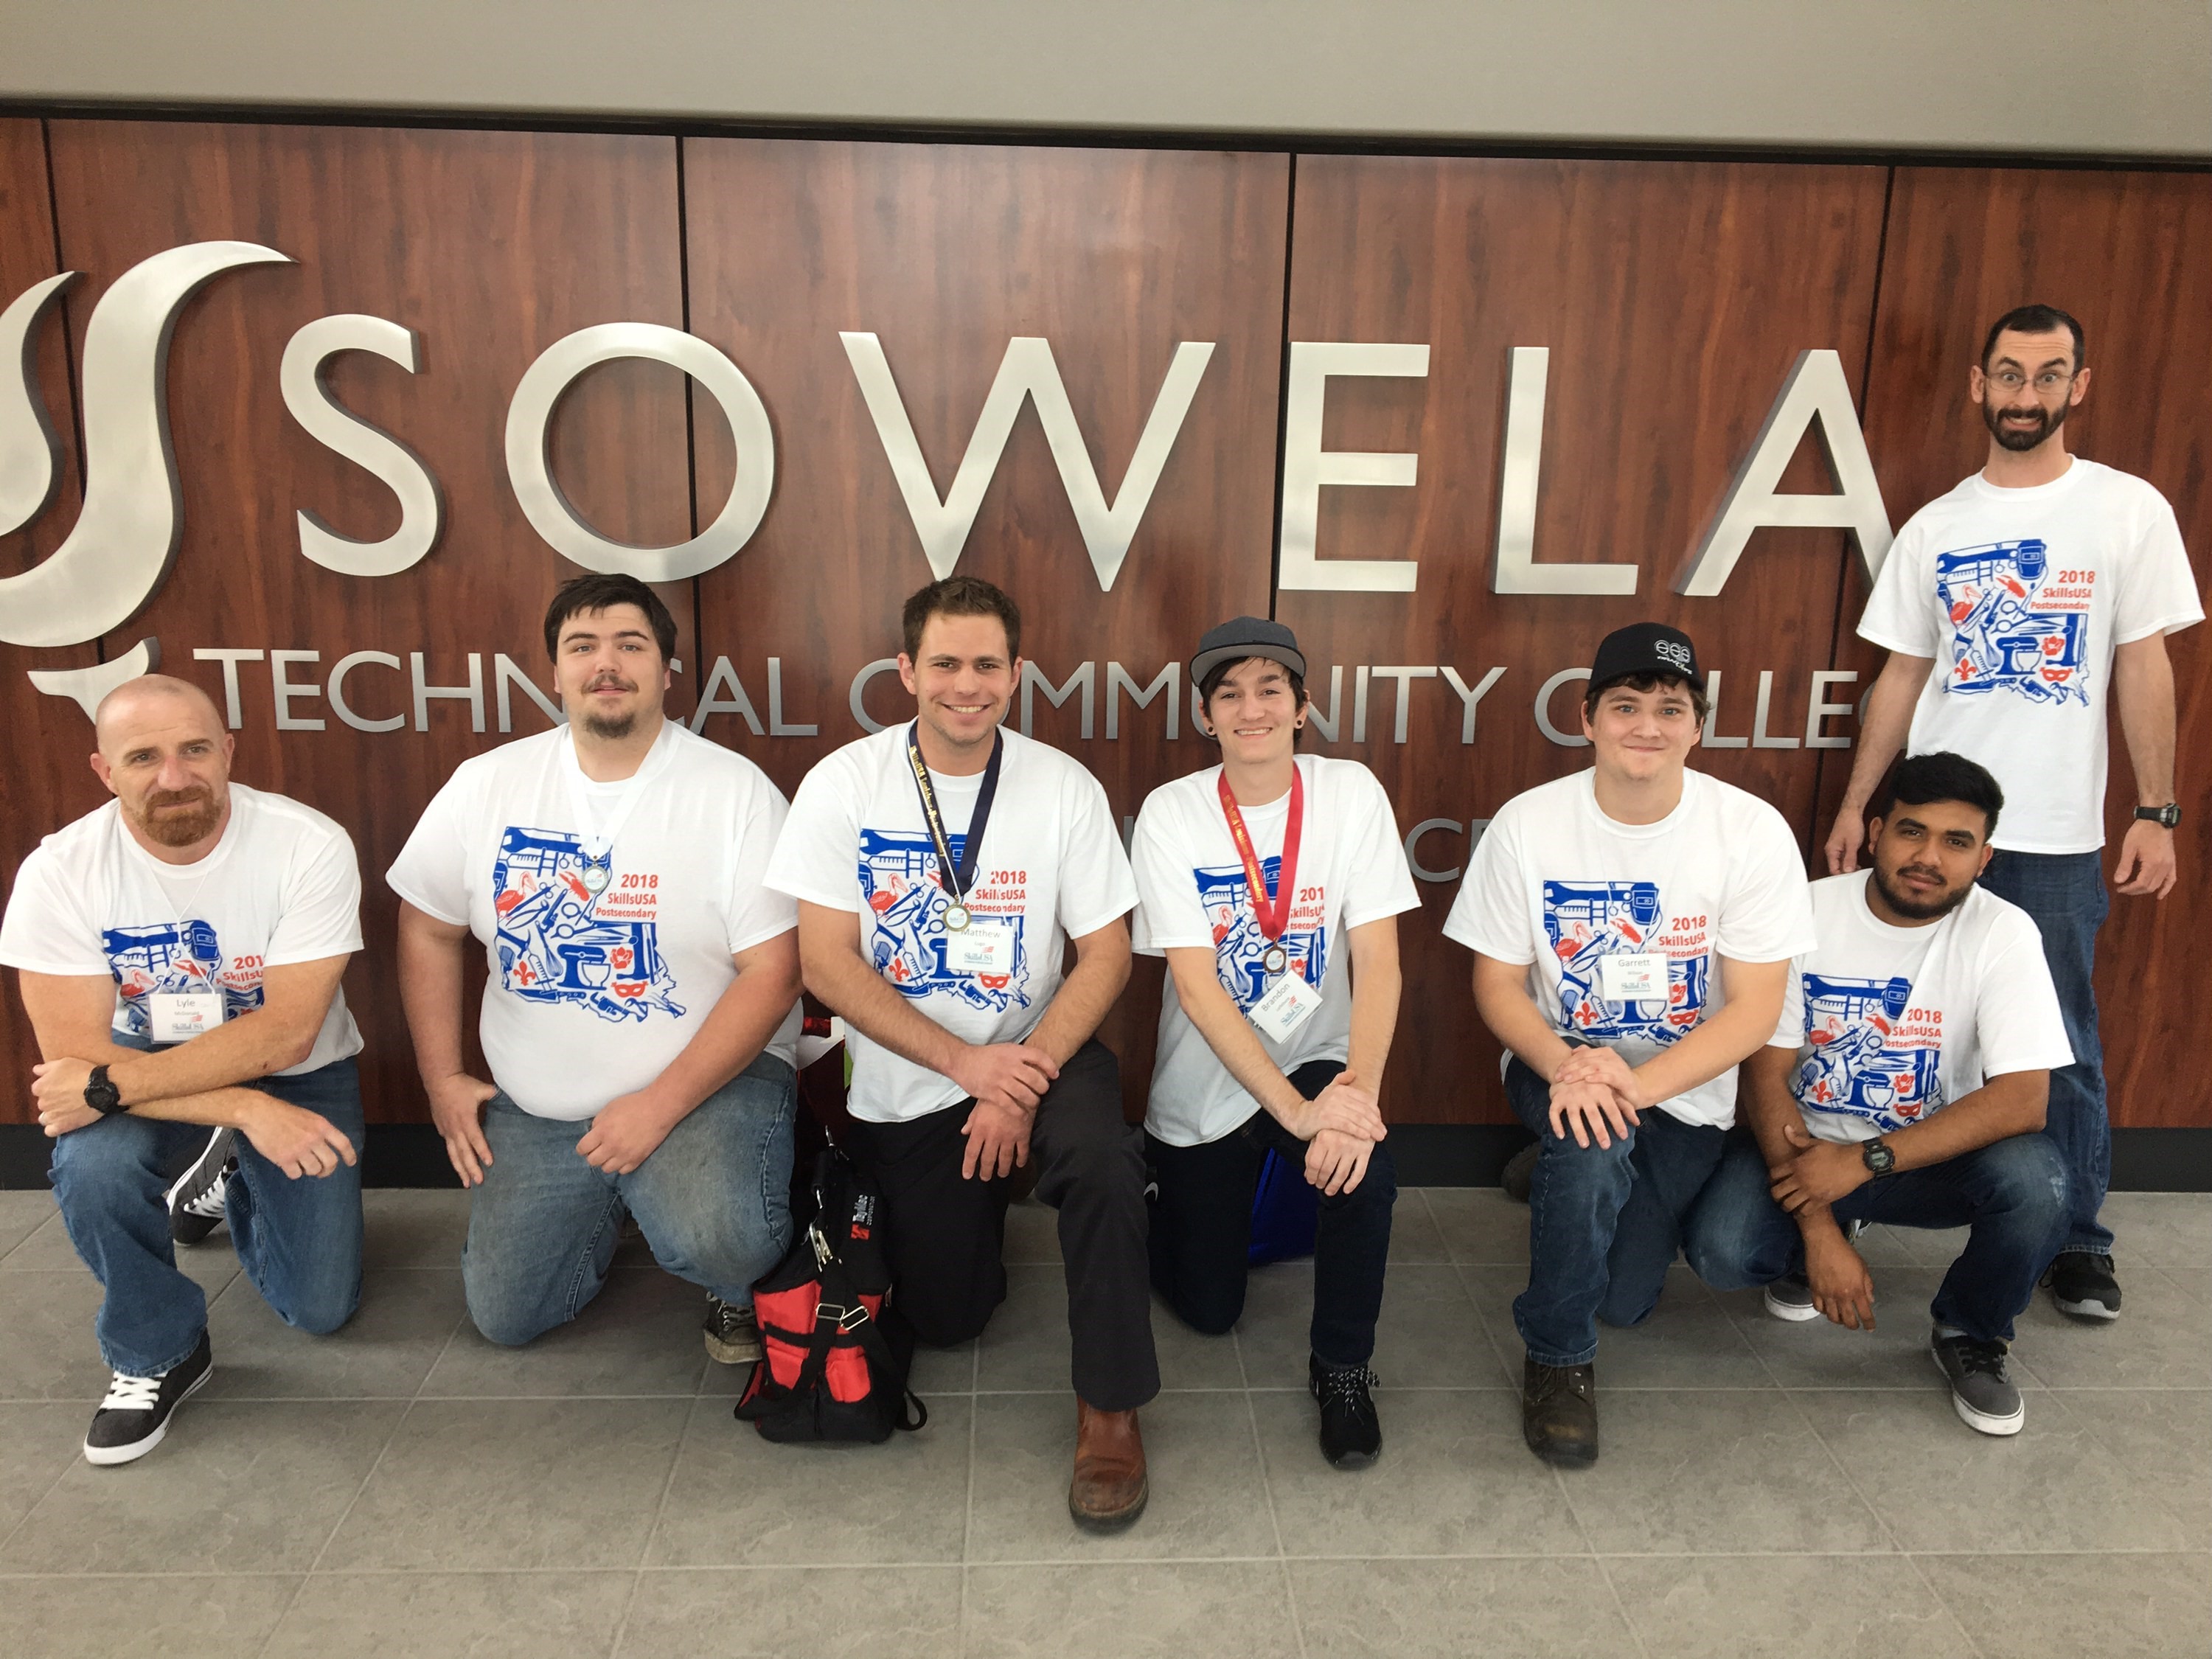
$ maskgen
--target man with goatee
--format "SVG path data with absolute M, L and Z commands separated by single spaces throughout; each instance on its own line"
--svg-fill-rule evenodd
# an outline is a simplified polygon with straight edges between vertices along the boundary
M 161 1442 L 176 1407 L 213 1375 L 204 1292 L 175 1262 L 174 1244 L 198 1243 L 225 1219 L 246 1278 L 286 1323 L 320 1334 L 343 1325 L 358 1303 L 362 1224 L 357 1166 L 364 1121 L 355 1056 L 363 1045 L 339 986 L 349 957 L 361 947 L 359 873 L 352 841 L 335 822 L 294 800 L 231 781 L 234 743 L 209 696 L 188 682 L 152 674 L 124 683 L 99 704 L 92 769 L 116 799 L 46 839 L 22 864 L 0 926 L 0 962 L 14 968 L 44 1057 L 33 1081 L 64 1227 L 106 1291 L 94 1329 L 113 1378 L 83 1441 L 84 1456 L 99 1466 L 131 1462 Z

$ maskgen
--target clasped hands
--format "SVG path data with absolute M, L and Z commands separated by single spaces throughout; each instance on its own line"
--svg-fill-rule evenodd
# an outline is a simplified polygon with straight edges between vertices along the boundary
M 1285 1130 L 1307 1144 L 1304 1173 L 1309 1183 L 1330 1196 L 1354 1190 L 1366 1174 L 1374 1146 L 1387 1135 L 1376 1096 L 1348 1068 L 1340 1073 L 1311 1100 L 1302 1099 L 1277 1115 Z
M 1599 1047 L 1576 1047 L 1555 1071 L 1551 1084 L 1549 1122 L 1554 1134 L 1563 1138 L 1571 1134 L 1578 1146 L 1609 1148 L 1615 1136 L 1625 1140 L 1640 1120 L 1639 1112 L 1655 1106 L 1634 1071 L 1617 1052 Z

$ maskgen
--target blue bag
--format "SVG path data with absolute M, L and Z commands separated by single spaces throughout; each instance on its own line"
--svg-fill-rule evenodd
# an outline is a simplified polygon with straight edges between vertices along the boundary
M 1314 1253 L 1317 1225 L 1319 1193 L 1305 1178 L 1302 1166 L 1288 1162 L 1272 1146 L 1264 1154 L 1255 1186 L 1248 1255 L 1249 1265 L 1310 1256 Z

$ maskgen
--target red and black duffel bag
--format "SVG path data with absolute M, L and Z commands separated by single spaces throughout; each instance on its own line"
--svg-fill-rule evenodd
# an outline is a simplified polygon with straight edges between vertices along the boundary
M 772 1442 L 883 1442 L 895 1431 L 919 1430 L 927 1420 L 927 1407 L 907 1389 L 914 1342 L 903 1320 L 884 1318 L 890 1275 L 879 1235 L 880 1195 L 835 1143 L 824 1146 L 817 1160 L 812 1194 L 817 1214 L 780 1265 L 754 1287 L 754 1303 L 766 1352 L 735 1407 L 734 1414 Z

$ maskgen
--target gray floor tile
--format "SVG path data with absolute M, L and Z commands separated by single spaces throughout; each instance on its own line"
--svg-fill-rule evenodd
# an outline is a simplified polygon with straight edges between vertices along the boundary
M 368 1267 L 459 1268 L 466 1233 L 471 1195 L 456 1187 L 450 1189 L 373 1189 L 363 1192 L 364 1263 Z
M 972 1659 L 1279 1659 L 1297 1650 L 1284 1569 L 1280 1562 L 1187 1562 L 969 1568 L 963 1650 Z
M 1058 1236 L 1058 1211 L 1031 1198 L 1009 1206 L 1006 1218 L 1003 1260 L 1010 1265 L 1059 1265 L 1062 1261 Z
M 178 1411 L 161 1444 L 137 1462 L 106 1469 L 76 1462 L 0 1550 L 0 1570 L 35 1572 L 177 1572 L 303 1570 L 312 1565 L 381 1452 L 404 1407 L 386 1402 L 222 1402 L 194 1401 Z
M 478 1398 L 565 1395 L 691 1395 L 698 1391 L 708 1363 L 700 1330 L 707 1305 L 703 1291 L 656 1268 L 614 1268 L 599 1294 L 571 1322 L 517 1349 L 490 1343 L 465 1318 L 422 1384 L 423 1396 Z
M 1859 1252 L 1870 1267 L 1878 1273 L 1885 1267 L 1923 1266 L 1922 1249 L 1936 1249 L 1918 1230 L 1884 1225 L 1871 1225 L 1863 1230 L 1856 1243 Z M 1936 1265 L 1948 1265 L 1948 1257 Z M 1917 1239 L 1922 1249 L 1914 1249 Z
M 366 1272 L 360 1308 L 344 1327 L 327 1335 L 312 1334 L 285 1325 L 242 1274 L 210 1309 L 209 1332 L 218 1369 L 202 1398 L 411 1398 L 465 1316 L 459 1270 L 399 1269 Z
M 2201 1264 L 2193 1267 L 2173 1267 L 2155 1270 L 2164 1280 L 2179 1291 L 2186 1300 L 2195 1304 L 2200 1311 L 2212 1300 L 2212 1268 Z
M 1504 1389 L 1384 1391 L 1375 1396 L 1384 1437 L 1382 1456 L 1365 1472 L 1337 1471 L 1322 1461 L 1316 1441 L 1318 1412 L 1304 1395 L 1255 1394 L 1267 1478 L 1286 1553 L 1294 1556 L 1383 1556 L 1581 1553 L 1586 1547 L 1555 1476 L 1528 1453 L 1520 1438 L 1517 1395 Z
M 4 1540 L 37 1502 L 79 1458 L 82 1441 L 97 1400 L 78 1404 L 0 1404 L 0 1540 Z
M 2156 1492 L 2172 1506 L 2189 1535 L 2212 1543 L 2212 1389 L 2192 1390 L 2057 1389 L 2045 1397 L 2090 1435 L 2143 1490 Z
M 1389 1261 L 1393 1267 L 1401 1263 L 1442 1264 L 1450 1261 L 1441 1231 L 1429 1206 L 1427 1192 L 1422 1188 L 1401 1189 L 1394 1207 Z
M 2203 1304 L 2191 1297 L 2164 1274 L 2146 1272 L 2122 1277 L 2124 1299 L 2122 1317 L 2110 1322 L 2077 1321 L 2057 1312 L 2047 1291 L 2039 1290 L 2018 1322 L 2015 1352 L 2036 1379 L 2053 1388 L 2203 1388 L 2212 1382 L 2212 1320 L 2206 1317 Z
M 1565 1559 L 1291 1561 L 1289 1570 L 1308 1659 L 1614 1659 L 1634 1651 L 1634 1643 L 1594 1558 Z
M 255 1574 L 215 1577 L 27 1577 L 0 1582 L 0 1611 L 9 1652 L 23 1659 L 112 1659 L 115 1655 L 158 1649 L 163 1659 L 235 1659 L 258 1651 L 300 1584 L 297 1576 Z M 158 1609 L 158 1619 L 149 1620 L 149 1608 Z
M 1144 1558 L 1193 1559 L 1273 1555 L 1277 1550 L 1245 1395 L 1237 1391 L 1164 1393 L 1139 1413 L 1150 1482 L 1149 1507 L 1133 1528 L 1118 1534 L 1097 1537 L 1079 1530 L 1069 1516 L 1066 1500 L 1075 1443 L 1076 1404 L 1071 1395 L 978 1395 L 968 1555 L 969 1562 Z
M 619 1659 L 954 1659 L 958 1653 L 962 1569 L 956 1565 L 923 1567 L 872 1567 L 866 1574 L 866 1594 L 854 1594 L 852 1569 L 840 1567 L 645 1572 L 640 1577 L 619 1650 Z
M 2212 1650 L 2212 1606 L 2204 1589 L 2212 1574 L 2212 1555 L 2197 1554 L 1948 1555 L 1922 1557 L 1917 1565 L 1970 1632 L 1984 1638 L 1984 1650 L 2014 1659 L 2082 1659 L 2083 1656 L 2127 1656 L 2129 1659 L 2200 1659 Z
M 1597 1374 L 1601 1389 L 1769 1388 L 1774 1382 L 1729 1310 L 1742 1304 L 1742 1292 L 1727 1302 L 1712 1296 L 1685 1265 L 1678 1261 L 1670 1271 L 1658 1305 L 1643 1324 L 1631 1328 L 1598 1324 Z M 1526 1266 L 1466 1267 L 1462 1270 L 1476 1308 L 1494 1337 L 1505 1381 L 1518 1389 L 1525 1351 L 1513 1320 L 1512 1304 L 1528 1286 Z
M 589 1659 L 611 1653 L 635 1577 L 631 1573 L 318 1573 L 310 1577 L 282 1620 L 259 1659 L 338 1659 L 339 1656 L 373 1655 L 377 1659 L 543 1659 L 556 1653 L 564 1659 Z
M 2027 1398 L 2026 1426 L 2016 1437 L 1996 1437 L 1976 1432 L 1958 1419 L 1946 1392 L 1793 1393 L 1856 1486 L 1893 1522 L 1902 1546 L 1936 1540 L 1962 1551 L 2185 1548 L 2197 1543 L 2159 1488 L 2148 1488 L 2122 1467 L 2078 1419 L 2047 1394 Z
M 46 1400 L 82 1402 L 88 1414 L 104 1395 L 112 1375 L 102 1360 L 94 1334 L 94 1320 L 101 1302 L 100 1287 L 87 1271 L 0 1273 L 0 1395 L 5 1400 Z
M 691 1402 L 659 1399 L 580 1400 L 422 1401 L 411 1407 L 319 1564 L 328 1571 L 389 1569 L 452 1571 L 620 1569 L 639 1565 Z
M 961 1557 L 969 1485 L 970 1399 L 952 1395 L 930 1403 L 930 1421 L 918 1431 L 896 1433 L 883 1444 L 771 1444 L 751 1425 L 737 1422 L 720 1400 L 699 1400 L 690 1416 L 665 1503 L 646 1558 L 654 1568 L 834 1563 L 957 1563 Z
M 1386 1276 L 1373 1364 L 1387 1386 L 1490 1387 L 1498 1385 L 1496 1352 L 1456 1268 L 1446 1265 L 1395 1264 Z M 1250 1387 L 1306 1389 L 1314 1275 L 1310 1263 L 1284 1263 L 1254 1271 L 1249 1282 L 1246 1307 L 1237 1331 Z
M 1969 1233 L 1966 1228 L 1929 1229 L 1900 1226 L 1889 1230 L 1897 1243 L 1921 1266 L 1943 1271 L 1964 1250 Z
M 1771 1552 L 1849 1553 L 1891 1548 L 1889 1534 L 1813 1436 L 1790 1396 L 1779 1391 L 1607 1390 L 1600 1374 L 1601 1455 L 1594 1468 L 1565 1474 L 1563 1485 L 1596 1553 L 1724 1554 Z
M 2168 1267 L 2201 1267 L 2212 1258 L 2212 1194 L 2190 1194 L 2109 1193 L 2100 1218 L 2115 1235 L 2115 1254 Z
M 1525 1265 L 1528 1259 L 1528 1208 L 1506 1198 L 1498 1188 L 1427 1188 L 1425 1197 L 1451 1261 L 1465 1265 Z
M 1605 1565 L 1649 1659 L 1976 1659 L 1977 1651 L 1951 1613 L 1898 1556 L 1609 1557 Z
M 1009 1266 L 1007 1298 L 994 1313 L 979 1340 L 976 1387 L 982 1391 L 1033 1390 L 1061 1393 L 1072 1389 L 1065 1272 L 1060 1265 Z M 1243 1381 L 1234 1346 L 1225 1340 L 1201 1335 L 1182 1323 L 1168 1308 L 1155 1302 L 1151 1324 L 1163 1383 L 1166 1389 L 1237 1389 Z
M 1936 1268 L 1874 1267 L 1875 1327 L 1872 1331 L 1851 1330 L 1822 1318 L 1799 1322 L 1783 1321 L 1765 1313 L 1759 1291 L 1736 1292 L 1719 1298 L 1775 1379 L 1786 1388 L 1904 1389 L 1916 1393 L 1943 1389 L 1942 1380 L 1930 1357 L 1931 1317 L 1929 1306 L 1943 1275 Z M 2041 1340 L 2040 1336 L 2023 1331 L 2018 1354 L 2023 1362 Z M 2022 1365 L 2015 1365 L 2016 1377 L 2025 1386 L 2034 1386 L 2037 1379 Z
M 91 1273 L 76 1251 L 58 1212 L 0 1261 L 0 1279 L 19 1273 L 49 1271 L 82 1274 L 91 1283 Z M 240 1271 L 227 1228 L 220 1228 L 198 1246 L 177 1248 L 174 1261 L 179 1268 L 200 1285 L 211 1300 Z
M 56 1215 L 55 1200 L 51 1189 L 41 1188 L 33 1190 L 0 1190 L 0 1262 L 32 1233 Z

